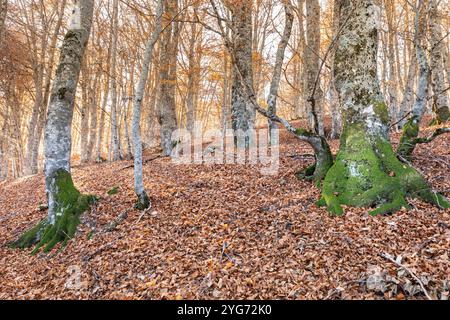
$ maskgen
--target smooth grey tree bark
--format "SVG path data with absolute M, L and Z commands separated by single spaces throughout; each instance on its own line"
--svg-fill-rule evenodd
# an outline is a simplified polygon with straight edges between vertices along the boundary
M 416 98 L 411 113 L 411 117 L 403 124 L 403 134 L 400 140 L 397 152 L 400 157 L 409 161 L 417 144 L 423 141 L 417 137 L 419 136 L 420 124 L 427 107 L 427 102 L 430 84 L 430 65 L 428 61 L 426 50 L 426 44 L 427 14 L 429 6 L 425 5 L 423 0 L 418 0 L 418 6 L 414 8 L 415 10 L 415 30 L 414 43 L 416 52 L 415 56 L 417 60 L 418 70 L 419 68 L 416 94 Z
M 320 35 L 320 22 L 321 12 L 319 0 L 308 0 L 306 3 L 306 32 L 307 36 L 306 57 L 306 74 L 307 80 L 306 84 L 308 97 L 307 102 L 307 113 L 310 131 L 312 130 L 321 135 L 324 135 L 323 118 L 323 93 L 318 75 L 320 71 L 320 46 L 321 42 Z
M 164 0 L 159 0 L 156 11 L 156 17 L 155 28 L 146 46 L 141 72 L 135 95 L 133 110 L 132 131 L 134 150 L 134 182 L 135 192 L 138 198 L 136 205 L 136 208 L 140 210 L 144 210 L 150 207 L 151 203 L 143 184 L 142 144 L 140 124 L 142 104 L 144 97 L 145 90 L 152 61 L 154 48 L 161 32 L 162 19 L 164 4 Z
M 332 118 L 331 139 L 338 139 L 342 131 L 342 116 L 340 110 L 340 105 L 339 96 L 336 88 L 335 81 L 335 68 L 334 64 L 336 48 L 332 48 L 330 54 L 330 63 L 331 67 L 330 74 L 330 82 L 329 87 L 331 116 Z M 333 7 L 333 39 L 339 38 L 339 23 L 340 9 L 339 0 L 334 0 Z
M 110 87 L 109 91 L 110 97 L 109 97 L 111 109 L 111 120 L 111 137 L 112 161 L 117 161 L 121 160 L 120 148 L 119 129 L 118 121 L 117 98 L 117 79 L 116 81 L 117 72 L 116 68 L 117 64 L 117 59 L 118 31 L 118 26 L 119 22 L 118 18 L 119 4 L 119 0 L 113 0 L 113 7 L 112 30 L 111 28 L 112 36 L 111 61 L 111 67 L 110 71 L 112 75 L 110 77 Z
M 276 57 L 270 89 L 269 95 L 267 101 L 268 109 L 268 113 L 272 115 L 276 115 L 277 111 L 277 101 L 278 95 L 282 72 L 283 63 L 285 56 L 285 52 L 289 42 L 292 32 L 293 25 L 294 19 L 294 13 L 292 5 L 290 0 L 283 0 L 283 4 L 285 13 L 285 25 L 282 37 L 277 50 Z M 268 123 L 270 131 L 278 129 L 278 125 L 269 118 Z M 271 143 L 273 142 L 271 138 Z
M 388 104 L 390 116 L 392 122 L 396 122 L 398 113 L 398 83 L 397 70 L 395 66 L 396 62 L 395 41 L 395 32 L 394 25 L 395 9 L 394 2 L 390 0 L 385 0 L 384 3 L 387 20 L 388 28 L 388 34 L 387 41 L 388 39 L 387 49 L 388 57 L 387 55 L 388 71 Z
M 92 24 L 94 0 L 77 0 L 73 10 L 71 24 L 64 38 L 60 52 L 60 60 L 53 83 L 48 111 L 48 118 L 45 128 L 45 180 L 48 203 L 48 216 L 34 228 L 27 232 L 16 242 L 11 246 L 23 248 L 38 244 L 35 251 L 45 245 L 44 251 L 49 251 L 59 242 L 63 242 L 63 246 L 75 234 L 79 220 L 79 216 L 88 209 L 94 197 L 81 195 L 74 185 L 71 176 L 71 149 L 72 143 L 71 134 L 74 105 L 80 71 Z

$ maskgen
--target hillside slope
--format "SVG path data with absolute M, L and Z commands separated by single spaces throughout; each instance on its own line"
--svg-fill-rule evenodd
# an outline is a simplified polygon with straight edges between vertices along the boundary
M 85 217 L 77 236 L 64 251 L 33 256 L 27 251 L 10 250 L 5 245 L 45 216 L 45 211 L 39 211 L 38 203 L 45 203 L 44 180 L 42 175 L 0 184 L 0 299 L 47 299 L 51 298 L 112 299 L 242 299 L 296 299 L 385 298 L 389 299 L 424 298 L 416 281 L 404 270 L 379 255 L 386 253 L 402 258 L 401 262 L 419 277 L 431 295 L 440 298 L 448 297 L 449 279 L 450 215 L 420 201 L 412 201 L 414 209 L 409 212 L 404 211 L 389 217 L 369 217 L 365 209 L 349 209 L 343 218 L 331 218 L 325 210 L 315 207 L 320 193 L 311 183 L 297 180 L 294 173 L 312 163 L 309 148 L 290 137 L 282 137 L 280 173 L 274 177 L 261 175 L 258 166 L 219 165 L 205 166 L 176 166 L 168 159 L 161 158 L 148 162 L 144 167 L 145 184 L 153 202 L 153 209 L 143 214 L 132 209 L 134 200 L 132 168 L 123 169 L 132 162 L 83 166 L 74 168 L 74 181 L 81 191 L 101 196 L 100 202 Z M 413 162 L 428 178 L 436 189 L 450 197 L 450 137 L 443 136 L 428 145 L 419 146 Z M 116 195 L 106 195 L 114 187 L 119 187 Z M 118 227 L 109 225 L 115 221 Z

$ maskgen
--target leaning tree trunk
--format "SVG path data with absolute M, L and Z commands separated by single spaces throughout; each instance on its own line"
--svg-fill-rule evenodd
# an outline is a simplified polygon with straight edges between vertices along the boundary
M 90 196 L 82 195 L 75 187 L 70 173 L 71 139 L 71 132 L 74 104 L 76 92 L 82 61 L 90 32 L 92 21 L 94 0 L 78 0 L 75 7 L 72 22 L 61 47 L 60 60 L 53 84 L 48 113 L 48 118 L 45 130 L 45 178 L 48 203 L 48 217 L 31 230 L 27 232 L 17 241 L 12 245 L 13 247 L 24 248 L 37 244 L 35 252 L 44 245 L 44 251 L 50 251 L 57 243 L 62 242 L 64 246 L 69 239 L 73 237 L 77 229 L 80 215 L 88 209 L 94 198 Z
M 334 165 L 328 172 L 324 181 L 321 204 L 327 206 L 331 213 L 339 215 L 343 213 L 342 205 L 375 208 L 372 214 L 381 214 L 394 212 L 409 206 L 405 197 L 419 197 L 440 207 L 450 208 L 450 203 L 442 196 L 433 192 L 419 173 L 408 164 L 400 162 L 393 150 L 389 138 L 389 126 L 390 120 L 387 106 L 380 91 L 377 75 L 377 57 L 378 29 L 380 9 L 373 0 L 341 0 L 340 5 L 340 23 L 342 30 L 335 58 L 336 76 L 336 86 L 339 92 L 342 104 L 341 106 L 344 117 L 344 130 L 341 140 L 341 146 Z

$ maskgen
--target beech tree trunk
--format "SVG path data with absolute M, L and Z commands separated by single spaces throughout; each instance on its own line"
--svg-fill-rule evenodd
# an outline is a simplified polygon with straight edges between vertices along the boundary
M 156 12 L 156 19 L 155 28 L 146 46 L 140 78 L 136 90 L 133 110 L 132 131 L 134 150 L 134 181 L 135 192 L 138 198 L 136 205 L 136 208 L 140 210 L 144 210 L 151 206 L 150 200 L 144 187 L 143 181 L 142 154 L 142 147 L 141 130 L 140 126 L 142 103 L 144 96 L 146 84 L 147 82 L 153 56 L 154 47 L 161 32 L 161 22 L 164 4 L 163 0 L 159 0 Z
M 94 197 L 81 195 L 72 182 L 70 161 L 72 140 L 71 134 L 74 104 L 78 81 L 85 49 L 88 41 L 92 23 L 94 0 L 78 0 L 73 11 L 71 24 L 62 44 L 60 56 L 60 60 L 52 87 L 47 121 L 45 129 L 45 179 L 48 204 L 48 217 L 31 230 L 27 232 L 16 242 L 11 246 L 23 248 L 38 244 L 35 251 L 45 245 L 44 251 L 49 251 L 59 242 L 63 242 L 63 246 L 75 234 L 79 220 L 79 216 L 88 209 Z
M 282 70 L 285 53 L 287 47 L 291 36 L 292 32 L 294 17 L 293 9 L 292 5 L 289 0 L 284 0 L 283 3 L 285 11 L 285 26 L 281 41 L 280 41 L 276 55 L 276 59 L 270 89 L 269 96 L 267 100 L 269 114 L 276 115 L 277 111 L 277 103 L 279 87 L 281 79 Z M 269 118 L 268 122 L 270 131 L 277 129 L 278 125 Z
M 335 58 L 336 76 L 336 86 L 340 95 L 342 111 L 344 115 L 344 130 L 341 140 L 341 146 L 334 165 L 328 172 L 324 181 L 321 204 L 327 206 L 331 213 L 339 215 L 343 213 L 342 205 L 375 208 L 372 215 L 390 213 L 409 207 L 405 197 L 419 197 L 442 208 L 450 208 L 450 203 L 442 196 L 432 191 L 420 174 L 408 164 L 400 162 L 393 150 L 389 138 L 390 119 L 388 109 L 381 94 L 377 74 L 377 58 L 378 32 L 380 17 L 380 9 L 373 0 L 341 0 L 340 5 L 340 22 L 342 32 Z
M 309 125 L 309 129 L 321 135 L 324 135 L 323 118 L 323 93 L 320 81 L 320 77 L 318 77 L 320 65 L 320 15 L 320 7 L 319 0 L 308 0 L 306 3 L 306 9 L 307 17 L 306 21 L 307 45 L 306 49 L 307 87 L 307 92 L 308 96 L 307 103 L 307 112 Z
M 160 109 L 159 116 L 159 120 L 161 127 L 161 146 L 165 155 L 170 156 L 175 143 L 172 139 L 173 132 L 178 128 L 176 112 L 176 103 L 175 99 L 176 93 L 176 81 L 177 59 L 178 47 L 179 27 L 178 22 L 171 21 L 178 10 L 178 0 L 165 0 L 164 6 L 165 8 L 164 21 L 166 26 L 161 38 L 160 65 L 160 82 L 159 101 L 158 105 Z
M 334 64 L 336 48 L 333 48 L 330 55 L 330 62 L 331 66 L 330 75 L 330 83 L 329 87 L 330 97 L 330 105 L 332 119 L 331 138 L 336 140 L 340 135 L 342 131 L 342 116 L 340 112 L 340 103 L 338 94 L 335 83 L 335 69 Z M 339 11 L 340 9 L 339 0 L 334 0 L 333 7 L 333 22 L 334 38 L 339 37 L 339 18 L 340 14 Z
M 119 129 L 118 121 L 117 98 L 117 79 L 116 81 L 117 72 L 116 68 L 117 62 L 117 55 L 118 33 L 118 13 L 119 9 L 118 0 L 114 0 L 113 5 L 112 33 L 113 37 L 112 41 L 111 56 L 111 69 L 110 71 L 112 75 L 110 78 L 110 90 L 109 88 L 110 95 L 111 117 L 110 122 L 111 120 L 111 138 L 112 160 L 117 161 L 121 160 L 120 148 Z
M 239 71 L 233 68 L 232 93 L 232 127 L 235 132 L 246 132 L 254 128 L 256 114 L 254 109 L 248 101 L 245 92 L 242 81 L 245 81 L 247 86 L 254 88 L 253 75 L 252 39 L 253 38 L 252 25 L 252 5 L 231 4 L 229 8 L 232 14 L 232 46 L 231 50 L 235 58 Z M 242 73 L 239 76 L 238 72 Z M 248 145 L 248 140 L 245 145 Z

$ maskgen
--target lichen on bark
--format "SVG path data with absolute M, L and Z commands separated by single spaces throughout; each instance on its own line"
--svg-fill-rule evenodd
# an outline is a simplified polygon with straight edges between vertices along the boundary
M 11 244 L 11 248 L 18 248 L 22 249 L 29 248 L 36 245 L 32 253 L 36 253 L 44 246 L 43 252 L 50 252 L 58 243 L 62 243 L 62 247 L 65 247 L 68 241 L 74 237 L 80 222 L 80 217 L 96 200 L 95 196 L 84 195 L 79 192 L 75 187 L 70 174 L 64 170 L 57 170 L 53 176 L 46 178 L 53 180 L 52 183 L 54 190 L 52 190 L 53 197 L 52 204 L 55 214 L 44 219 L 31 229 L 23 234 L 18 240 Z
M 391 213 L 408 207 L 407 198 L 420 198 L 441 208 L 449 208 L 450 204 L 443 196 L 433 192 L 420 173 L 409 164 L 398 159 L 389 140 L 389 132 L 390 120 L 388 108 L 381 94 L 377 74 L 377 33 L 380 9 L 370 0 L 341 0 L 340 5 L 340 17 L 342 32 L 336 54 L 336 86 L 340 95 L 345 123 L 340 149 L 334 164 L 328 172 L 323 183 L 322 198 L 318 205 L 326 205 L 331 213 L 338 215 L 343 214 L 343 205 L 355 207 L 366 207 L 373 208 L 371 215 Z M 418 123 L 416 127 L 410 127 L 410 136 L 418 136 Z

